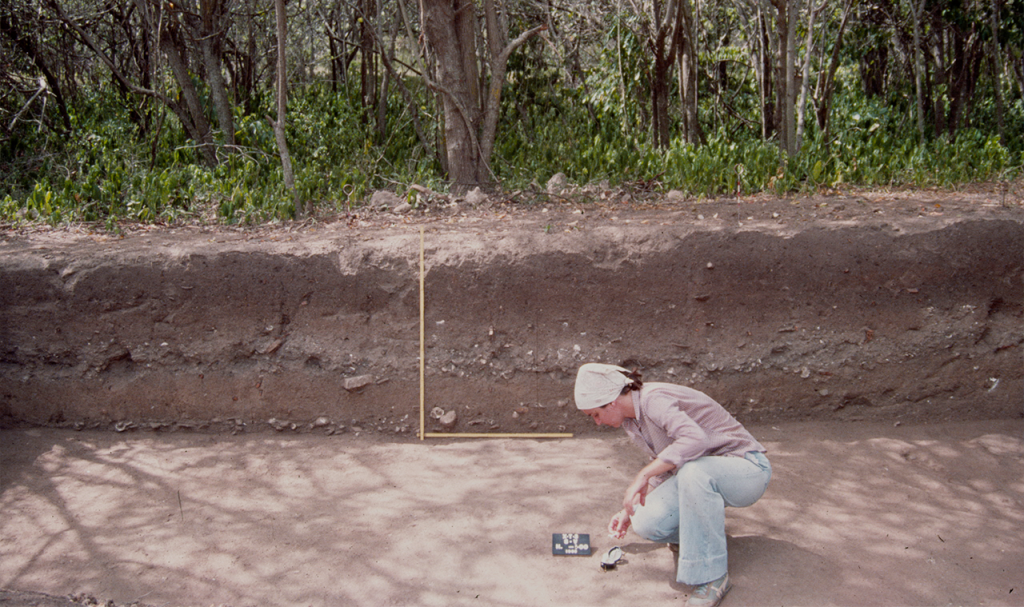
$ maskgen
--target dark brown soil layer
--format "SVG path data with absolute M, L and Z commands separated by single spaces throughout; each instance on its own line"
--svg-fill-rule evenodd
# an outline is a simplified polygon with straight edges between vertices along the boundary
M 419 257 L 423 229 L 425 276 L 426 410 L 456 411 L 455 432 L 586 432 L 590 423 L 571 403 L 574 370 L 588 360 L 638 365 L 648 380 L 689 384 L 715 397 L 743 422 L 766 423 L 778 420 L 963 420 L 1022 416 L 1024 315 L 1024 211 L 993 196 L 863 195 L 677 203 L 502 206 L 471 210 L 450 208 L 403 216 L 386 213 L 251 230 L 161 227 L 114 237 L 81 230 L 5 232 L 0 244 L 0 413 L 5 423 L 126 430 L 343 431 L 415 434 L 419 427 Z M 429 415 L 427 430 L 442 429 Z

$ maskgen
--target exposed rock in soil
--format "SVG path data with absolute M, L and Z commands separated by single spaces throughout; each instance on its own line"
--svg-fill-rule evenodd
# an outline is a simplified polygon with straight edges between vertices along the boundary
M 328 223 L 236 231 L 192 228 L 141 230 L 121 238 L 80 232 L 5 233 L 0 246 L 0 414 L 5 422 L 109 429 L 416 433 L 419 421 L 419 231 L 424 228 L 426 407 L 458 412 L 455 431 L 585 432 L 591 423 L 570 403 L 575 369 L 585 361 L 602 361 L 641 367 L 647 380 L 689 384 L 712 395 L 745 422 L 791 419 L 882 419 L 949 420 L 1021 416 L 1024 211 L 989 200 L 860 197 L 665 203 L 653 209 L 595 204 L 427 213 L 414 218 L 380 213 Z M 442 430 L 441 421 L 427 417 L 427 430 Z

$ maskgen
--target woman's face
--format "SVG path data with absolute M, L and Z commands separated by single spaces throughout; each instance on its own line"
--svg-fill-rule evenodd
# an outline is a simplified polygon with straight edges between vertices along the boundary
M 617 428 L 621 426 L 624 419 L 622 412 L 616 401 L 604 406 L 592 409 L 584 410 L 584 413 L 593 419 L 597 425 L 605 425 Z

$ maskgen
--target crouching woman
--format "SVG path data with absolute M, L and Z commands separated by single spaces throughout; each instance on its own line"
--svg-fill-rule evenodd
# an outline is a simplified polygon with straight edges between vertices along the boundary
M 764 494 L 772 474 L 765 448 L 716 401 L 695 389 L 668 383 L 643 383 L 639 373 L 612 365 L 589 363 L 579 368 L 575 386 L 575 405 L 598 424 L 622 428 L 651 459 L 625 491 L 621 510 L 612 517 L 608 530 L 613 537 L 621 539 L 630 527 L 640 536 L 655 542 L 665 542 L 678 547 L 677 582 L 696 587 L 686 603 L 690 607 L 713 607 L 719 604 L 731 587 L 728 574 L 724 508 L 750 506 Z

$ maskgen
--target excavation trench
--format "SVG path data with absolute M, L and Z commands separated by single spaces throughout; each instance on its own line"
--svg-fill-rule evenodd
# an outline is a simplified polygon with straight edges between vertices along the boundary
M 426 430 L 462 432 L 592 432 L 571 401 L 575 369 L 585 361 L 637 365 L 648 379 L 684 383 L 709 393 L 748 424 L 790 420 L 953 421 L 1021 416 L 1024 230 L 1020 208 L 987 207 L 989 212 L 926 213 L 919 200 L 851 219 L 806 210 L 793 216 L 794 201 L 771 201 L 745 206 L 727 202 L 643 210 L 552 208 L 547 211 L 432 214 L 250 230 L 184 228 L 141 230 L 119 238 L 80 231 L 6 233 L 0 245 L 0 413 L 5 424 L 131 430 L 378 432 L 414 436 L 419 429 L 420 235 L 423 230 L 426 411 L 456 411 L 456 423 L 446 429 L 428 413 Z

